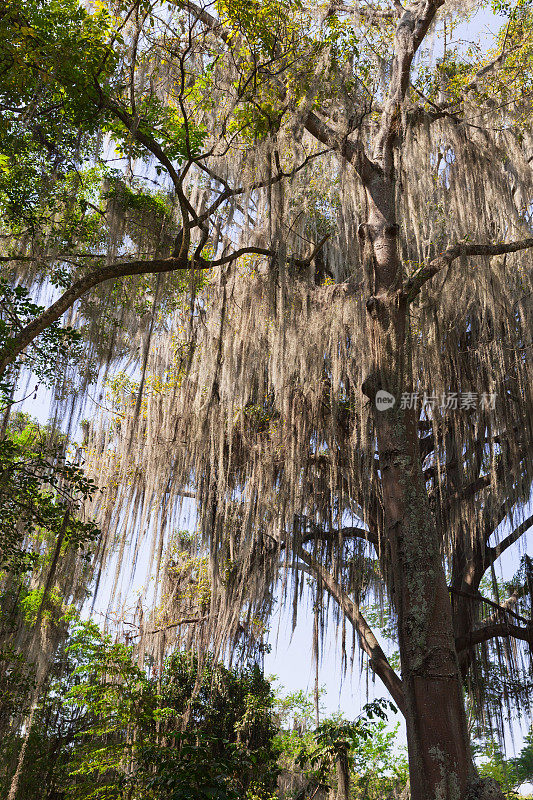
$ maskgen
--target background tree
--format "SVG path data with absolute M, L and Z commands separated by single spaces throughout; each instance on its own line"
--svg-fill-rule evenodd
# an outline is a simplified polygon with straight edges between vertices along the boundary
M 67 646 L 55 663 L 38 709 L 28 745 L 28 764 L 20 783 L 21 796 L 29 798 L 158 798 L 215 798 L 225 800 L 243 797 L 266 800 L 275 786 L 277 771 L 274 744 L 273 699 L 270 688 L 257 667 L 231 671 L 207 657 L 200 666 L 193 652 L 174 652 L 160 672 L 151 665 L 139 666 L 132 657 L 131 647 L 105 636 L 94 623 L 78 623 L 72 626 Z M 3 767 L 10 767 L 9 753 L 16 755 L 16 736 L 3 742 Z M 9 790 L 9 769 L 3 773 L 4 790 Z

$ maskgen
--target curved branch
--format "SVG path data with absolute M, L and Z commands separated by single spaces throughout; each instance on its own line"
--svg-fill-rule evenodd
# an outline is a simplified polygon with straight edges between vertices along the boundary
M 129 276 L 145 274 L 158 274 L 190 269 L 192 265 L 190 259 L 173 257 L 164 259 L 141 260 L 115 264 L 98 269 L 81 278 L 62 294 L 60 298 L 10 340 L 0 352 L 0 376 L 25 348 L 48 327 L 56 321 L 81 297 L 92 288 L 107 281 Z M 247 253 L 271 255 L 272 251 L 254 247 L 242 248 L 221 259 L 215 260 L 195 259 L 195 268 L 208 269 L 228 263 Z
M 275 252 L 267 248 L 251 246 L 241 248 L 217 259 L 207 260 L 195 253 L 193 259 L 181 256 L 159 259 L 133 261 L 111 265 L 95 270 L 77 281 L 54 303 L 38 317 L 22 329 L 0 352 L 0 378 L 5 370 L 28 345 L 48 327 L 57 320 L 82 296 L 90 289 L 106 281 L 129 276 L 144 274 L 159 274 L 190 269 L 209 269 L 231 263 L 244 255 L 252 254 L 273 257 Z M 327 235 L 314 248 L 310 255 L 305 259 L 289 258 L 290 263 L 300 266 L 307 266 L 328 239 Z
M 351 526 L 345 527 L 338 530 L 327 531 L 309 519 L 304 517 L 299 517 L 298 522 L 303 524 L 309 528 L 309 532 L 301 536 L 300 543 L 303 544 L 316 541 L 331 541 L 336 543 L 340 540 L 358 538 L 370 544 L 377 550 L 379 546 L 379 542 L 377 534 L 363 528 Z
M 324 145 L 338 152 L 348 162 L 352 165 L 365 185 L 369 185 L 379 171 L 378 167 L 368 158 L 361 143 L 352 141 L 327 124 L 313 111 L 309 111 L 303 121 L 303 125 L 310 134 Z
M 427 265 L 418 270 L 406 283 L 403 289 L 403 295 L 411 302 L 420 292 L 423 285 L 433 277 L 448 266 L 460 256 L 490 256 L 501 255 L 533 248 L 533 237 L 509 243 L 495 244 L 470 244 L 460 243 L 450 247 L 446 251 L 435 258 Z
M 346 594 L 330 572 L 301 547 L 296 546 L 295 551 L 297 555 L 312 571 L 315 577 L 319 579 L 328 592 L 337 602 L 357 632 L 361 648 L 368 655 L 370 664 L 373 671 L 384 683 L 402 714 L 406 714 L 406 704 L 402 681 L 394 671 L 371 629 L 356 603 Z

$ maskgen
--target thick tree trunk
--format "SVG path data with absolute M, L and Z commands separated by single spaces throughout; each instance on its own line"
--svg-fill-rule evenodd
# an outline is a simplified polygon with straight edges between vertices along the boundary
M 406 412 L 396 408 L 386 412 L 375 412 L 381 419 L 376 420 L 385 516 L 385 534 L 390 555 L 391 569 L 390 582 L 399 619 L 399 639 L 406 710 L 412 800 L 462 800 L 471 775 L 471 763 L 459 668 L 455 651 L 451 610 L 442 561 L 440 543 L 431 513 L 421 472 L 417 446 L 416 428 Z
M 382 177 L 367 188 L 370 212 L 368 222 L 359 229 L 370 292 L 367 305 L 373 362 L 373 367 L 362 388 L 372 401 L 379 457 L 384 515 L 383 548 L 389 572 L 388 578 L 399 622 L 399 641 L 406 706 L 406 717 L 410 772 L 411 800 L 465 800 L 472 777 L 472 767 L 458 661 L 455 649 L 451 609 L 443 566 L 440 541 L 429 503 L 421 467 L 415 409 L 401 408 L 401 393 L 411 391 L 408 303 L 402 291 L 401 266 L 398 259 L 392 187 Z M 387 408 L 376 407 L 376 393 L 387 391 L 395 398 L 395 404 Z
M 349 777 L 349 766 L 346 752 L 338 754 L 336 761 L 337 789 L 336 800 L 349 800 L 350 796 Z

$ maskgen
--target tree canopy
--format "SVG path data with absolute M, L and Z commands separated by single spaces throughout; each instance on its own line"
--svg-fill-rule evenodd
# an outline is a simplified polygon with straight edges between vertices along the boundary
M 463 800 L 495 790 L 477 776 L 470 749 L 463 690 L 478 718 L 501 735 L 505 716 L 530 708 L 533 572 L 526 554 L 509 580 L 497 582 L 496 564 L 509 547 L 519 546 L 533 522 L 530 504 L 533 471 L 532 318 L 532 110 L 533 14 L 530 2 L 465 4 L 435 1 L 314 5 L 299 0 L 80 4 L 72 0 L 38 0 L 6 7 L 1 16 L 0 202 L 3 210 L 0 335 L 5 517 L 0 533 L 7 558 L 2 579 L 6 587 L 18 568 L 23 584 L 49 594 L 71 541 L 71 572 L 80 591 L 60 589 L 77 601 L 114 570 L 109 604 L 121 608 L 121 589 L 141 558 L 158 580 L 149 608 L 135 614 L 137 657 L 162 659 L 169 647 L 211 648 L 217 657 L 260 655 L 276 595 L 297 610 L 305 577 L 313 578 L 316 656 L 332 605 L 346 655 L 346 625 L 406 719 L 412 800 Z M 65 439 L 54 456 L 14 432 L 11 409 L 31 372 L 51 389 L 53 425 Z M 400 674 L 380 645 L 364 607 L 373 603 L 399 649 Z M 49 570 L 35 571 L 35 522 L 51 533 Z M 494 37 L 467 36 L 479 13 L 493 14 Z M 193 507 L 198 529 L 187 537 L 178 531 L 185 504 Z M 37 634 L 21 638 L 34 650 Z

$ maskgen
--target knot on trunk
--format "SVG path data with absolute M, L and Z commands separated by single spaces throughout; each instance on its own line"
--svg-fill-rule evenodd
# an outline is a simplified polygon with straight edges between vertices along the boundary
M 492 778 L 477 778 L 471 783 L 466 795 L 465 800 L 505 800 L 505 796 L 496 780 Z
M 370 316 L 374 319 L 378 319 L 379 301 L 375 296 L 371 296 L 366 303 L 366 308 Z
M 363 381 L 361 388 L 364 395 L 373 401 L 378 390 L 382 388 L 382 382 L 377 371 L 372 371 L 374 372 L 369 373 Z

